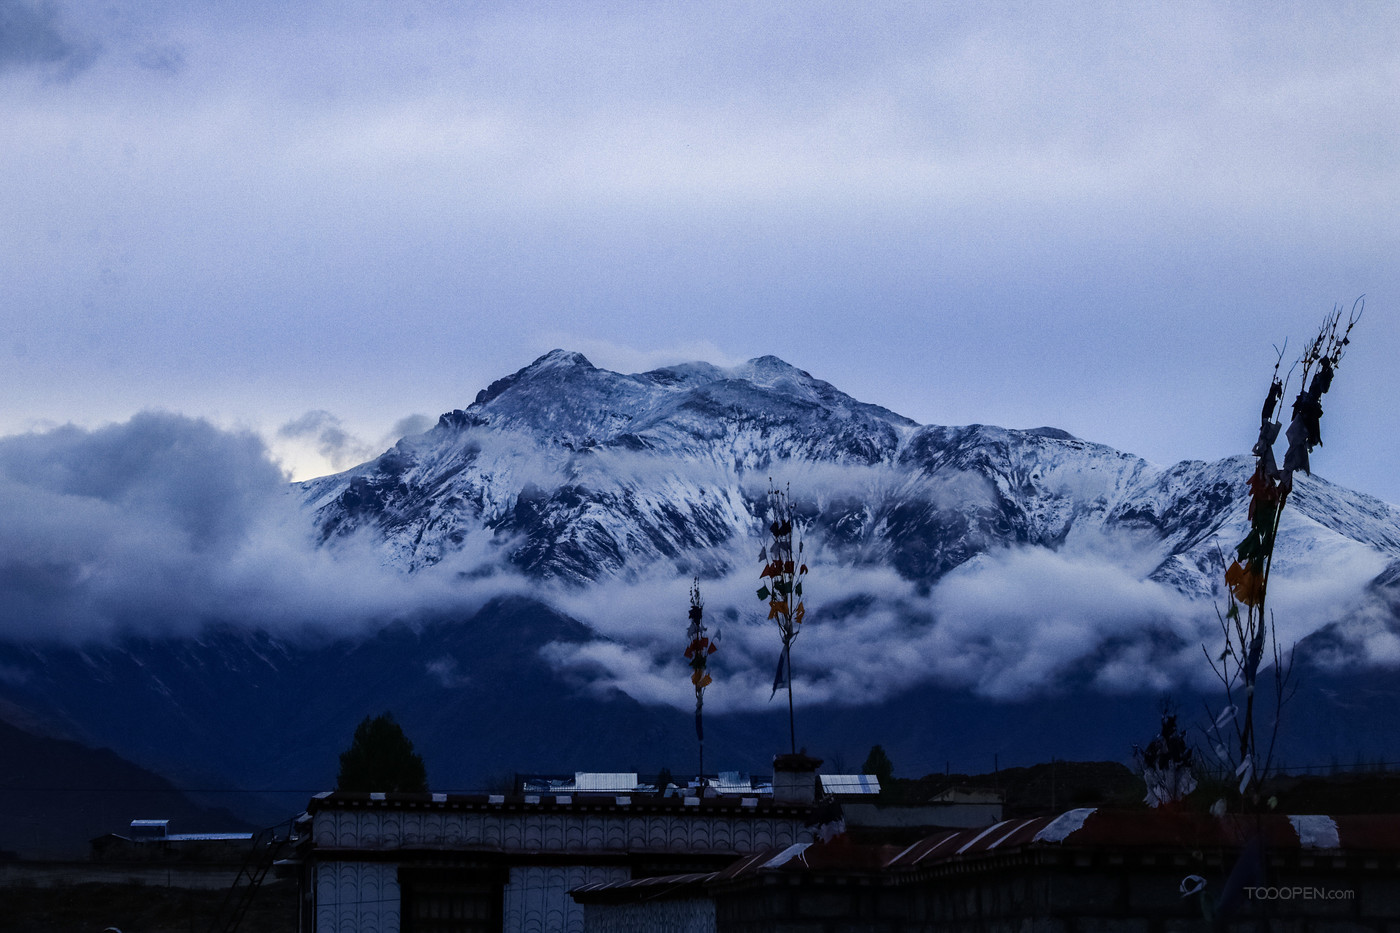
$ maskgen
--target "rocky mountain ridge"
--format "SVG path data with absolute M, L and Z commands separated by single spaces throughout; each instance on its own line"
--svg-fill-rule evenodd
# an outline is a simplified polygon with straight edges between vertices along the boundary
M 928 586 L 979 553 L 1017 545 L 1057 549 L 1078 535 L 1125 535 L 1157 557 L 1143 575 L 1197 597 L 1216 594 L 1220 552 L 1243 534 L 1251 459 L 1243 455 L 1212 463 L 1187 461 L 1164 467 L 1053 428 L 921 425 L 886 409 L 860 402 L 770 355 L 730 369 L 697 362 L 627 376 L 598 369 L 580 354 L 556 350 L 480 392 L 471 406 L 444 414 L 432 431 L 402 440 L 384 455 L 352 470 L 300 484 L 324 541 L 369 534 L 391 565 L 412 573 L 478 544 L 524 574 L 585 584 L 669 562 L 676 574 L 716 575 L 733 569 L 758 532 L 768 478 L 791 483 L 794 497 L 831 561 L 892 566 L 906 579 Z M 1400 511 L 1378 500 L 1302 475 L 1288 512 L 1279 552 L 1281 568 L 1336 548 L 1370 550 L 1387 564 L 1400 557 Z

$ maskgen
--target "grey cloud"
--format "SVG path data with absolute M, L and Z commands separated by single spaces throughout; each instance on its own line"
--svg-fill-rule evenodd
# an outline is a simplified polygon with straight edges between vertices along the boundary
M 153 44 L 138 50 L 135 55 L 135 60 L 138 65 L 146 70 L 174 75 L 182 73 L 186 67 L 186 52 L 183 46 L 176 44 Z
M 25 0 L 0 0 L 0 70 L 40 69 L 62 77 L 70 76 L 88 67 L 98 55 L 100 47 L 96 42 L 84 38 L 69 28 L 52 3 L 30 3 Z
M 373 457 L 376 452 L 371 446 L 345 429 L 340 419 L 330 412 L 323 410 L 313 410 L 292 421 L 281 426 L 276 433 L 281 438 L 310 440 L 315 444 L 318 452 L 325 457 L 339 470 L 365 461 Z
M 329 461 L 335 469 L 345 469 L 370 460 L 404 437 L 423 433 L 435 425 L 435 419 L 416 413 L 398 419 L 387 434 L 374 443 L 367 442 L 347 429 L 339 417 L 326 410 L 311 410 L 278 428 L 276 434 L 280 438 L 309 441 L 314 445 L 318 453 Z
M 70 426 L 47 432 L 0 439 L 0 511 L 7 519 L 0 527 L 0 574 L 7 595 L 0 613 L 0 634 L 75 637 L 177 615 L 199 615 L 209 609 L 203 569 L 235 558 L 279 496 L 284 481 L 255 434 L 221 432 L 208 423 L 160 413 L 144 413 L 123 424 L 90 431 Z
M 432 428 L 436 423 L 435 419 L 423 414 L 412 414 L 396 421 L 386 442 L 391 444 L 404 437 L 423 433 Z
M 215 620 L 290 632 L 316 627 L 348 632 L 426 611 L 470 607 L 491 597 L 480 584 L 465 595 L 451 572 L 404 577 L 383 568 L 370 549 L 346 540 L 333 555 L 317 547 L 299 504 L 259 438 L 252 433 L 223 431 L 204 421 L 163 413 L 143 413 L 126 422 L 90 431 L 70 426 L 46 432 L 0 438 L 0 592 L 0 637 L 78 641 L 109 638 L 126 631 L 187 633 Z
M 206 422 L 158 412 L 145 412 L 125 423 L 90 431 L 68 426 L 46 433 L 0 438 L 0 477 L 14 489 L 25 489 L 66 509 L 82 507 L 97 521 L 109 516 L 142 515 L 161 522 L 178 535 L 185 546 L 197 551 L 220 549 L 247 534 L 249 517 L 279 490 L 284 478 L 270 461 L 260 437 L 249 432 L 225 432 Z
M 1213 608 L 1145 578 L 1162 558 L 1160 541 L 1096 532 L 1087 527 L 1057 548 L 1021 547 L 981 554 L 949 573 L 929 590 L 899 576 L 877 555 L 857 554 L 812 532 L 805 541 L 812 573 L 806 582 L 809 620 L 794 651 L 802 702 L 860 703 L 932 681 L 1001 700 L 1037 695 L 1074 681 L 1112 694 L 1192 683 L 1210 676 L 1201 663 L 1200 645 L 1212 635 Z M 551 597 L 607 640 L 583 645 L 552 645 L 545 655 L 557 668 L 581 673 L 597 690 L 620 689 L 644 701 L 685 705 L 688 686 L 681 650 L 687 582 L 665 567 L 651 576 L 601 581 L 580 592 L 556 592 Z M 748 541 L 736 541 L 711 555 L 706 565 L 733 568 L 702 583 L 708 613 L 725 629 L 724 649 L 715 666 L 725 685 L 710 701 L 716 710 L 766 707 L 778 645 L 772 624 L 763 622 L 755 597 L 758 567 Z M 881 498 L 878 491 L 899 479 L 881 468 L 826 464 L 794 473 L 791 478 L 816 501 Z M 930 492 L 933 499 L 965 504 L 989 495 L 980 476 L 956 473 Z M 630 476 L 626 457 L 608 463 L 609 476 Z
M 1219 639 L 1213 605 L 1142 577 L 1150 548 L 1117 538 L 1090 541 L 1087 537 L 1059 550 L 1028 546 L 983 554 L 949 574 L 926 594 L 885 568 L 840 566 L 816 559 L 807 582 L 808 620 L 794 650 L 798 703 L 863 704 L 930 681 L 1003 701 L 1049 694 L 1067 686 L 1088 687 L 1109 695 L 1215 686 L 1201 649 Z M 567 610 L 590 623 L 607 640 L 578 645 L 552 644 L 543 653 L 556 668 L 585 674 L 593 690 L 620 689 L 644 701 L 686 707 L 690 693 L 682 652 L 684 580 L 608 581 L 581 593 L 554 596 Z M 775 630 L 753 610 L 757 568 L 736 552 L 732 574 L 702 583 L 709 618 L 724 630 L 723 648 L 712 664 L 718 687 L 707 696 L 707 706 L 717 711 L 767 708 L 778 641 Z M 1400 641 L 1373 622 L 1347 633 L 1348 656 L 1372 664 L 1393 664 Z M 1320 605 L 1290 604 L 1289 640 L 1320 630 L 1333 617 Z M 1290 580 L 1299 589 L 1313 589 L 1311 581 Z M 1346 580 L 1354 592 L 1359 577 Z
M 449 656 L 444 656 L 429 662 L 426 666 L 426 671 L 440 686 L 450 689 L 457 689 L 470 683 L 470 678 L 460 670 L 457 660 Z

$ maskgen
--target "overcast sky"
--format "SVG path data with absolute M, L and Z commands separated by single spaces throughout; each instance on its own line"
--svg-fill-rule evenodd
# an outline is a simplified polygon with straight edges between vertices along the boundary
M 929 424 L 1054 425 L 1163 463 L 1247 452 L 1278 342 L 1295 349 L 1333 306 L 1367 295 L 1367 312 L 1326 402 L 1318 474 L 1400 503 L 1397 304 L 1400 282 L 1400 17 L 1388 3 L 743 3 L 153 2 L 125 4 L 0 0 L 0 434 L 119 422 L 152 407 L 258 432 L 300 477 L 378 453 L 397 433 L 471 401 L 478 389 L 556 346 L 584 351 L 597 365 L 628 372 L 696 357 L 725 364 L 772 352 L 855 396 Z

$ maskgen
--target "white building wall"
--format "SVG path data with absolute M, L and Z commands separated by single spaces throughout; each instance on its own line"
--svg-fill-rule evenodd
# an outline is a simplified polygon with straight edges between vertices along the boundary
M 571 889 L 589 883 L 623 881 L 630 879 L 630 871 L 625 866 L 517 866 L 510 870 L 509 881 L 504 891 L 503 918 L 503 933 L 584 933 L 584 909 L 566 893 Z
M 317 847 L 386 850 L 421 846 L 502 848 L 507 851 L 544 852 L 656 851 L 667 852 L 720 851 L 752 852 L 767 847 L 782 847 L 797 841 L 804 828 L 797 817 L 736 818 L 730 815 L 670 814 L 633 814 L 625 812 L 554 812 L 404 811 L 367 809 L 326 811 L 316 815 L 312 834 Z
M 400 933 L 400 893 L 397 877 L 397 865 L 392 863 L 352 862 L 324 862 L 316 865 L 315 888 L 315 933 Z
M 544 854 L 656 853 L 751 852 L 790 845 L 806 835 L 800 816 L 698 812 L 698 807 L 678 813 L 582 810 L 457 809 L 380 807 L 328 809 L 315 813 L 311 834 L 315 849 L 352 849 L 362 856 L 377 852 L 381 860 L 336 861 L 332 850 L 315 862 L 315 933 L 399 933 L 401 925 L 397 850 L 424 847 L 451 851 L 482 848 L 516 854 L 522 862 Z M 567 895 L 568 890 L 590 882 L 625 880 L 631 875 L 625 866 L 552 865 L 514 866 L 503 895 L 503 928 L 508 931 L 584 933 L 584 910 Z

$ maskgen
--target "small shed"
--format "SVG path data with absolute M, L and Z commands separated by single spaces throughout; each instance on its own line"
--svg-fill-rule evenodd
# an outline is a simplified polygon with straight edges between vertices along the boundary
M 169 837 L 169 819 L 133 819 L 129 825 L 128 838 L 135 842 L 162 841 Z
M 137 819 L 131 821 L 126 834 L 109 833 L 91 840 L 91 857 L 98 861 L 169 861 L 237 863 L 241 861 L 252 847 L 253 834 L 248 832 L 226 833 L 171 833 L 168 819 Z

